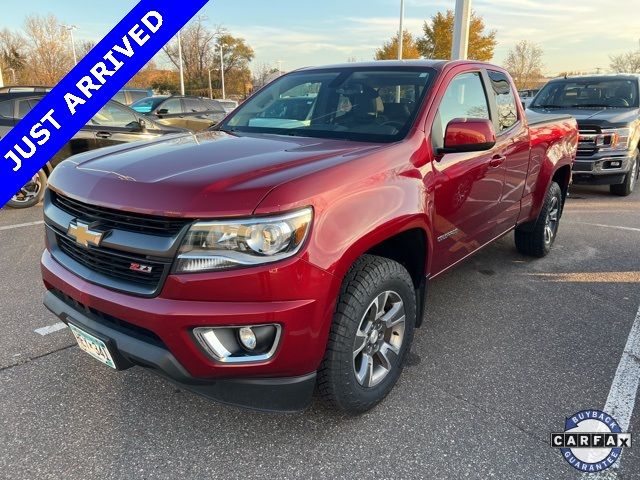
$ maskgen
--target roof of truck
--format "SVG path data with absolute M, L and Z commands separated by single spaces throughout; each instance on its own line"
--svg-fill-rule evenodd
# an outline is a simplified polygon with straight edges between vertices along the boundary
M 555 78 L 549 81 L 576 80 L 603 80 L 619 78 L 619 79 L 636 80 L 640 80 L 640 74 L 628 73 L 608 73 L 606 74 L 594 74 L 576 75 L 572 75 L 560 77 Z
M 371 68 L 380 67 L 427 67 L 431 68 L 442 69 L 445 65 L 453 63 L 484 63 L 471 60 L 465 60 L 457 61 L 434 59 L 420 59 L 416 60 L 385 60 L 361 62 L 355 62 L 329 65 L 305 67 L 296 71 L 328 69 L 351 68 L 369 67 Z

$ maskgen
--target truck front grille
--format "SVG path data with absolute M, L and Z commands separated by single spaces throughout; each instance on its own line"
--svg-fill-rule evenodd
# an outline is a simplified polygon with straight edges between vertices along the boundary
M 151 291 L 155 291 L 159 286 L 164 276 L 166 269 L 170 268 L 170 263 L 164 263 L 156 261 L 151 261 L 146 258 L 112 250 L 90 246 L 86 247 L 81 246 L 74 241 L 63 235 L 58 233 L 56 237 L 58 248 L 66 255 L 74 261 L 90 270 L 111 278 L 145 287 Z M 135 265 L 145 267 L 145 272 L 131 267 Z
M 170 237 L 179 233 L 190 220 L 177 219 L 126 212 L 98 206 L 89 205 L 51 191 L 51 201 L 57 207 L 71 215 L 88 223 L 99 222 L 101 228 L 105 230 L 115 229 Z
M 598 151 L 598 147 L 596 145 L 596 140 L 601 131 L 600 127 L 594 126 L 584 126 L 580 127 L 579 134 L 579 139 L 577 155 L 580 156 L 588 156 L 592 155 Z

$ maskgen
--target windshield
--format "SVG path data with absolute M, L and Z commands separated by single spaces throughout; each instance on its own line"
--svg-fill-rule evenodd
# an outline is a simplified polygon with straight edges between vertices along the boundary
M 169 97 L 148 97 L 135 102 L 130 107 L 139 113 L 149 113 L 155 110 L 162 102 Z
M 328 69 L 294 73 L 280 78 L 244 103 L 219 128 L 226 131 L 265 133 L 382 142 L 396 141 L 405 136 L 411 127 L 423 98 L 435 73 L 433 69 L 422 67 L 383 67 L 375 68 L 356 67 L 352 68 Z
M 637 81 L 629 79 L 569 79 L 562 81 L 554 81 L 549 83 L 541 90 L 532 103 L 531 108 L 627 108 L 631 107 L 637 108 L 639 104 L 638 97 L 638 86 Z

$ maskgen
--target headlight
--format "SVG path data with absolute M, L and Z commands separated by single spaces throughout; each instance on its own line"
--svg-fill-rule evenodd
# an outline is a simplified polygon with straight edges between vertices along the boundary
M 598 147 L 602 150 L 609 151 L 628 151 L 631 137 L 631 130 L 628 128 L 603 130 L 601 134 L 597 135 L 596 140 L 596 147 Z
M 307 237 L 313 214 L 312 209 L 308 207 L 291 213 L 275 216 L 204 222 L 198 222 L 191 227 L 179 251 L 176 269 L 177 273 L 188 273 L 220 270 L 243 266 L 251 266 L 274 262 L 293 256 L 298 252 Z

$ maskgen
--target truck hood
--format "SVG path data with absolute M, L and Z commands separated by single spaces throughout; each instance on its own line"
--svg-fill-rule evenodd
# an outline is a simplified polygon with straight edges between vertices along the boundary
M 590 109 L 583 108 L 577 109 L 573 108 L 563 109 L 545 109 L 535 108 L 529 110 L 541 114 L 567 114 L 573 116 L 577 121 L 579 126 L 588 125 L 595 125 L 604 128 L 619 128 L 627 126 L 638 119 L 640 113 L 640 109 L 624 108 Z
M 233 135 L 215 131 L 196 134 L 166 136 L 151 142 L 139 142 L 102 149 L 74 156 L 59 165 L 52 174 L 48 185 L 54 190 L 83 202 L 126 211 L 166 216 L 194 218 L 248 215 L 252 213 L 264 197 L 278 185 L 355 158 L 381 147 L 376 144 L 325 139 L 293 137 L 276 135 Z

